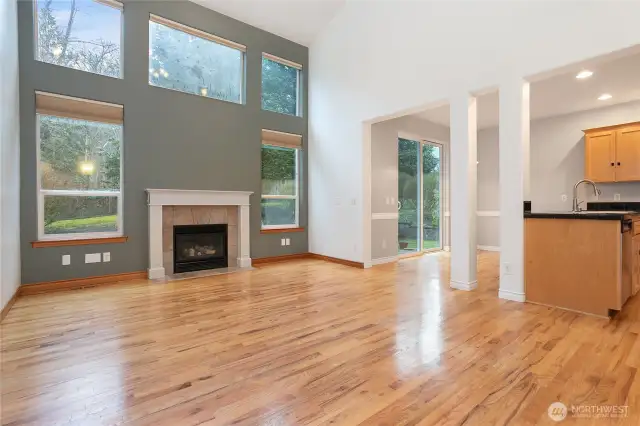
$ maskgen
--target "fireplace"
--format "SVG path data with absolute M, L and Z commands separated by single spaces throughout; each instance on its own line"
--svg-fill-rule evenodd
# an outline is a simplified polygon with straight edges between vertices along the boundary
M 226 224 L 206 224 L 204 225 L 180 225 L 174 226 L 174 239 L 173 243 L 174 265 L 174 273 L 180 273 L 219 268 L 224 268 L 228 267 L 228 253 L 227 244 L 228 232 Z

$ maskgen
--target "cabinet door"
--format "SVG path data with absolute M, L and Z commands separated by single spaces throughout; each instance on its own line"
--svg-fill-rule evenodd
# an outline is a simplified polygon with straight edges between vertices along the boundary
M 635 295 L 640 289 L 640 233 L 634 237 L 633 242 L 633 256 L 632 289 L 632 295 Z
M 616 181 L 640 181 L 640 126 L 633 126 L 618 130 L 616 136 L 616 162 L 615 173 Z
M 615 151 L 615 139 L 616 135 L 615 131 L 603 131 L 585 135 L 585 143 L 586 147 L 585 154 L 585 178 L 598 182 L 614 182 L 616 169 L 614 161 Z

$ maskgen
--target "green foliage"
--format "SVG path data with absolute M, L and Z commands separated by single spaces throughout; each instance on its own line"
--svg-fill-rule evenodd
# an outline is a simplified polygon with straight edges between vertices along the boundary
M 295 179 L 296 165 L 296 150 L 294 149 L 266 146 L 263 146 L 261 155 L 262 193 L 269 195 L 296 195 L 296 183 Z
M 45 234 L 51 234 L 69 233 L 80 232 L 94 232 L 115 230 L 117 226 L 117 215 L 110 215 L 108 216 L 103 216 L 83 218 L 62 220 L 56 221 L 45 225 Z
M 262 61 L 262 108 L 266 110 L 293 115 L 297 114 L 298 69 L 264 58 Z

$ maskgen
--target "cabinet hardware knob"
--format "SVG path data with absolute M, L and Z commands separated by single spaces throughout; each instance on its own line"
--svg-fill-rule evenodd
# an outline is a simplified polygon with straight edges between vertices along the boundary
M 619 162 L 617 162 L 617 165 L 619 166 L 622 164 Z
M 613 162 L 611 162 L 611 166 L 615 166 L 615 163 Z

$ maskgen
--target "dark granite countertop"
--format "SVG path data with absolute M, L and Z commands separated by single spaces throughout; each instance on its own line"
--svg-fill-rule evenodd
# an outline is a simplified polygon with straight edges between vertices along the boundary
M 615 220 L 622 221 L 627 214 L 635 214 L 635 212 L 618 212 L 608 211 L 604 212 L 598 211 L 584 211 L 580 212 L 524 212 L 524 218 L 535 218 L 558 219 L 574 219 L 597 220 Z
M 580 212 L 563 211 L 549 212 L 530 212 L 531 205 L 526 203 L 525 204 L 524 218 L 568 219 L 607 220 L 623 220 L 626 215 L 640 215 L 640 202 L 589 202 L 587 205 L 587 210 Z

